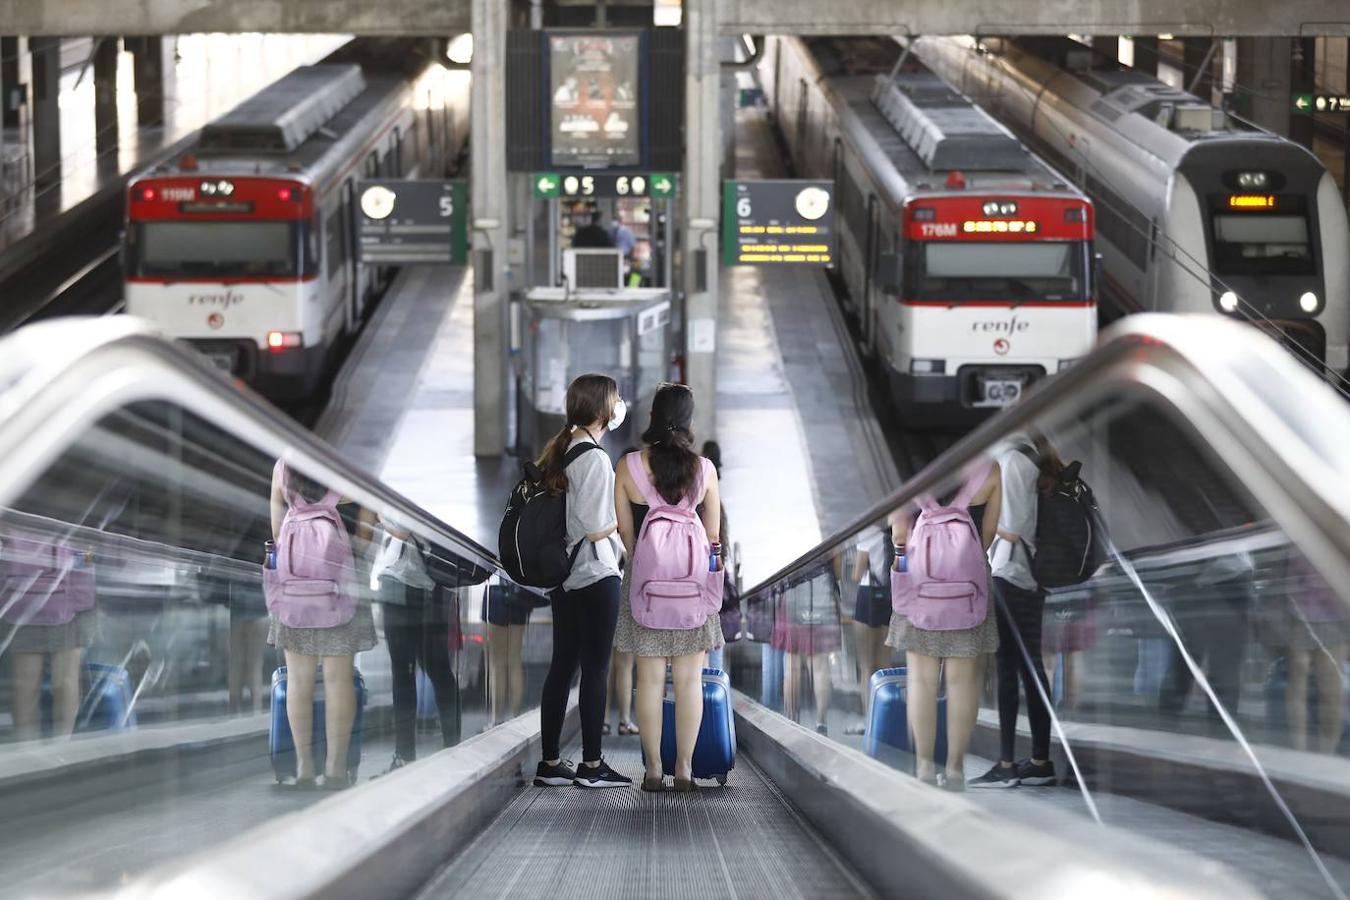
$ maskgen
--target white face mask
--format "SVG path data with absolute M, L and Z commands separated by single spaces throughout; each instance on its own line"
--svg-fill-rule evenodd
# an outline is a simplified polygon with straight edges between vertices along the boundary
M 616 402 L 610 419 L 607 426 L 609 431 L 614 431 L 622 426 L 626 418 L 627 406 L 623 399 L 619 398 Z

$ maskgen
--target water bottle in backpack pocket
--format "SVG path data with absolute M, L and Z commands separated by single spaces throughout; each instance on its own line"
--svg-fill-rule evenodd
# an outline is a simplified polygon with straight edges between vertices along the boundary
M 906 548 L 907 573 L 892 573 L 893 610 L 907 617 L 914 626 L 929 631 L 959 630 L 972 628 L 983 622 L 987 614 L 989 579 L 988 562 L 979 531 L 967 508 L 987 477 L 990 467 L 986 463 L 965 483 L 949 505 L 940 506 L 927 494 L 919 498 L 920 513 L 909 532 Z
M 355 563 L 347 531 L 337 510 L 339 493 L 329 490 L 318 501 L 309 501 L 291 488 L 289 475 L 283 463 L 277 463 L 287 507 L 275 546 L 275 568 L 263 568 L 267 607 L 285 626 L 293 628 L 330 628 L 346 624 L 355 617 L 358 596 L 355 575 Z
M 725 577 L 721 571 L 709 572 L 710 541 L 695 508 L 702 496 L 708 462 L 703 459 L 694 492 L 673 505 L 660 496 L 644 471 L 639 453 L 631 453 L 626 457 L 630 473 L 649 506 L 634 547 L 630 588 L 630 602 L 635 621 L 649 629 L 688 630 L 701 627 L 709 616 L 720 612 Z

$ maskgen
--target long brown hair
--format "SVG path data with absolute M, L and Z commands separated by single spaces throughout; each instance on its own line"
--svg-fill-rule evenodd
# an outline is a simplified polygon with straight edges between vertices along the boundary
M 548 443 L 536 463 L 543 474 L 542 483 L 547 492 L 555 495 L 564 493 L 568 487 L 564 461 L 572 438 L 572 427 L 591 427 L 595 422 L 608 419 L 618 398 L 618 385 L 610 376 L 602 374 L 585 374 L 574 379 L 566 390 L 566 421 L 563 427 Z
M 694 489 L 701 468 L 700 457 L 693 449 L 695 441 L 692 426 L 694 407 L 693 392 L 685 385 L 668 383 L 660 386 L 653 399 L 650 424 L 640 438 L 649 448 L 649 459 L 655 488 L 668 503 L 677 504 Z

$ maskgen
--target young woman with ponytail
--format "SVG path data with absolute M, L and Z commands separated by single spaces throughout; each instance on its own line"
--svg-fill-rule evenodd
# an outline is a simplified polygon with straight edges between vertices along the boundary
M 602 727 L 604 723 L 609 662 L 620 601 L 619 556 L 613 500 L 615 475 L 608 456 L 599 448 L 604 434 L 621 426 L 627 411 L 614 380 L 606 375 L 590 374 L 575 378 L 566 393 L 566 424 L 548 444 L 538 462 L 545 488 L 552 493 L 566 493 L 566 539 L 569 549 L 584 541 L 566 581 L 552 594 L 553 654 L 541 697 L 542 757 L 534 781 L 537 786 L 575 784 L 586 788 L 631 787 L 632 780 L 612 770 L 601 757 Z M 571 682 L 580 667 L 580 702 L 583 762 L 575 771 L 561 756 L 560 739 Z M 589 444 L 594 446 L 566 462 L 573 448 Z
M 639 624 L 632 615 L 627 573 L 622 588 L 615 650 L 637 655 L 637 718 L 648 767 L 641 789 L 656 792 L 664 789 L 660 748 L 667 661 L 671 664 L 676 708 L 676 757 L 674 786 L 677 791 L 693 791 L 692 758 L 703 711 L 702 667 L 706 653 L 724 645 L 719 617 L 711 614 L 702 626 L 685 630 L 652 629 Z M 697 453 L 691 427 L 695 400 L 688 386 L 665 383 L 654 395 L 650 425 L 640 438 L 646 448 L 637 453 L 642 475 L 662 498 L 672 504 L 692 499 L 715 552 L 720 552 L 720 498 L 717 474 L 711 462 Z M 618 466 L 614 497 L 619 533 L 631 559 L 648 507 L 629 454 Z

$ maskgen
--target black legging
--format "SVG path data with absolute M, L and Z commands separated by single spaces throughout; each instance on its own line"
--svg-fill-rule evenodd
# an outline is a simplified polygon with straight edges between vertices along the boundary
M 451 662 L 449 647 L 449 616 L 455 613 L 453 606 L 441 608 L 441 588 L 435 588 L 435 603 L 428 602 L 430 592 L 397 584 L 381 583 L 381 596 L 401 591 L 406 600 L 405 604 L 387 602 L 383 605 L 385 638 L 391 662 L 395 734 L 395 753 L 407 762 L 416 759 L 416 725 L 417 709 L 416 668 L 421 665 L 434 689 L 444 747 L 449 747 L 460 741 L 460 708 L 458 687 Z
M 1044 592 L 1024 590 L 1000 578 L 993 578 L 993 586 L 999 614 L 997 619 L 1000 643 L 997 651 L 998 701 L 1002 760 L 1014 762 L 1017 722 L 1019 710 L 1019 678 L 1025 690 L 1032 741 L 1031 758 L 1042 760 L 1049 758 L 1051 716 L 1032 676 L 1039 680 L 1045 696 L 1049 696 L 1049 683 L 1044 667 L 1041 648 L 1042 622 L 1045 600 Z M 1032 663 L 1029 669 L 1023 650 Z
M 600 760 L 607 691 L 608 671 L 620 602 L 620 579 L 615 575 L 574 591 L 554 590 L 551 600 L 553 623 L 553 649 L 550 667 L 543 685 L 541 701 L 541 734 L 543 759 L 559 759 L 561 734 L 572 679 L 579 666 L 581 671 L 579 708 L 583 743 L 583 761 Z

